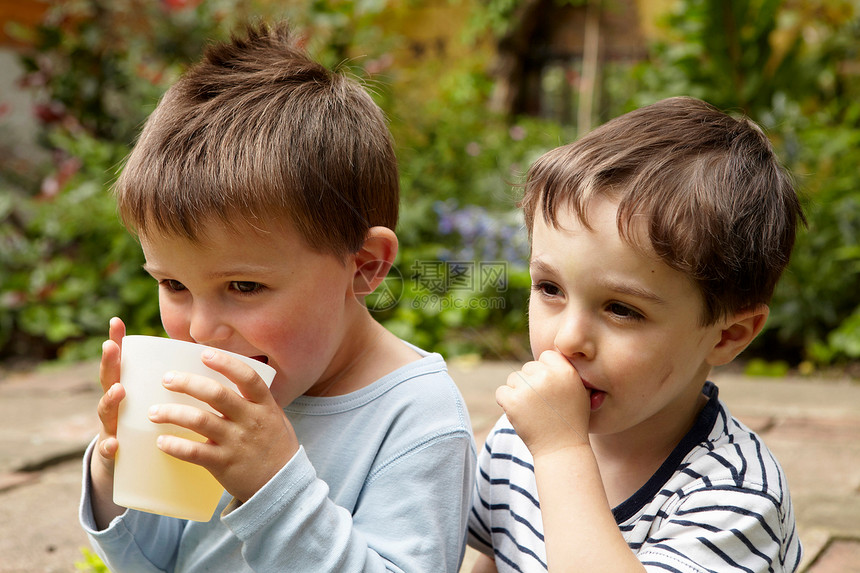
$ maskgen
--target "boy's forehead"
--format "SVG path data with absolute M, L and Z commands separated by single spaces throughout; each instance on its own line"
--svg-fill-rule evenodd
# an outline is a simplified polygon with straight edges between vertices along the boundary
M 203 248 L 228 238 L 235 241 L 264 239 L 276 236 L 290 237 L 297 234 L 292 223 L 288 217 L 271 216 L 267 217 L 259 217 L 247 214 L 238 213 L 221 215 L 209 215 L 202 218 L 191 228 L 183 225 L 181 229 L 153 223 L 137 232 L 142 240 L 191 243 Z
M 556 204 L 554 211 L 554 222 L 547 219 L 541 206 L 536 210 L 530 238 L 533 252 L 535 234 L 541 226 L 542 232 L 551 229 L 567 232 L 598 232 L 616 233 L 626 245 L 635 250 L 641 255 L 660 260 L 651 242 L 646 217 L 629 214 L 623 217 L 619 216 L 619 200 L 609 195 L 594 195 L 578 209 L 569 201 Z M 551 242 L 547 246 L 553 249 Z

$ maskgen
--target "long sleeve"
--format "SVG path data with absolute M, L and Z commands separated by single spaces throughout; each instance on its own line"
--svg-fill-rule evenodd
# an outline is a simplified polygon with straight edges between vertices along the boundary
M 186 521 L 130 510 L 116 518 L 103 530 L 97 530 L 92 509 L 92 492 L 89 471 L 91 458 L 95 445 L 95 439 L 89 446 L 84 456 L 82 494 L 79 510 L 79 520 L 93 547 L 111 571 L 127 573 L 155 573 L 173 570 L 176 558 L 176 552 Z
M 275 479 L 245 504 L 224 515 L 223 521 L 242 543 L 242 552 L 248 564 L 256 571 L 374 572 L 381 571 L 457 571 L 462 556 L 463 540 L 461 532 L 470 493 L 465 487 L 464 473 L 473 471 L 467 435 L 445 435 L 405 453 L 370 478 L 352 515 L 329 499 L 329 487 L 319 478 L 302 450 Z

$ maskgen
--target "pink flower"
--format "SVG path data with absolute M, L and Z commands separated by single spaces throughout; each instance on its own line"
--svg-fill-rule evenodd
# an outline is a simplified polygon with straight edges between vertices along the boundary
M 181 10 L 195 7 L 200 4 L 203 0 L 162 0 L 163 6 L 169 11 L 177 11 Z

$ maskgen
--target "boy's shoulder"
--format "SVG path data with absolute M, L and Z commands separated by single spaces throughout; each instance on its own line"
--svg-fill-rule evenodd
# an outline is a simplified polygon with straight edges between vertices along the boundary
M 712 396 L 699 421 L 707 432 L 698 434 L 699 442 L 680 446 L 681 462 L 671 470 L 668 480 L 655 475 L 654 484 L 645 484 L 638 500 L 613 511 L 625 539 L 642 560 L 645 556 L 659 562 L 680 554 L 710 560 L 707 564 L 709 570 L 720 570 L 727 565 L 722 556 L 731 553 L 733 544 L 742 543 L 757 550 L 739 553 L 738 562 L 748 564 L 752 570 L 759 570 L 763 563 L 780 563 L 787 571 L 796 568 L 801 552 L 789 490 L 783 470 L 775 457 L 756 433 L 732 416 L 724 403 L 717 398 L 715 385 L 709 385 Z
M 390 372 L 371 385 L 377 395 L 389 395 L 388 399 L 399 404 L 404 411 L 414 411 L 417 415 L 424 416 L 428 412 L 442 412 L 438 409 L 448 409 L 457 416 L 460 422 L 467 426 L 469 422 L 464 399 L 449 373 L 446 361 L 440 354 L 423 350 L 404 341 L 399 341 L 416 354 L 415 358 Z
M 450 423 L 471 431 L 464 399 L 449 374 L 445 360 L 440 354 L 425 351 L 404 341 L 398 340 L 399 344 L 408 349 L 414 359 L 403 362 L 392 368 L 387 368 L 370 383 L 355 391 L 344 395 L 321 398 L 301 396 L 285 408 L 285 412 L 333 415 L 348 414 L 352 417 L 365 415 L 370 416 L 393 416 L 401 421 L 421 418 L 423 427 L 432 420 L 438 423 Z M 359 410 L 367 411 L 360 415 Z
M 758 434 L 732 415 L 725 403 L 719 400 L 716 386 L 709 382 L 704 390 L 711 396 L 708 405 L 700 417 L 701 430 L 696 443 L 691 445 L 678 471 L 693 480 L 687 488 L 700 487 L 717 488 L 721 486 L 749 489 L 773 496 L 781 500 L 787 489 L 784 473 L 778 461 Z
M 689 503 L 692 495 L 704 493 L 716 503 L 723 497 L 730 497 L 731 493 L 756 496 L 778 507 L 787 502 L 788 488 L 782 467 L 761 438 L 754 431 L 732 416 L 727 406 L 719 399 L 717 387 L 709 382 L 703 389 L 709 400 L 690 431 L 650 481 L 629 501 L 635 506 L 617 516 L 621 522 L 630 517 L 644 505 L 660 504 L 663 513 L 667 506 Z

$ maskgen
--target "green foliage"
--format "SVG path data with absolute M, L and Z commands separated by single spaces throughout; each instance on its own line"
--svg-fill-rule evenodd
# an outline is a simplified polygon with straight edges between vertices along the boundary
M 108 188 L 139 127 L 164 90 L 212 38 L 224 37 L 242 15 L 252 12 L 257 3 L 242 0 L 198 2 L 149 2 L 142 0 L 71 0 L 53 5 L 42 24 L 33 30 L 17 29 L 17 35 L 33 47 L 21 56 L 25 71 L 23 83 L 34 89 L 37 116 L 41 121 L 40 143 L 51 153 L 49 165 L 0 164 L 0 320 L 0 357 L 11 356 L 80 358 L 97 356 L 110 316 L 122 316 L 132 332 L 153 333 L 159 328 L 156 294 L 153 283 L 141 269 L 142 256 L 138 245 L 119 223 Z M 25 176 L 29 171 L 44 174 L 40 180 Z
M 75 563 L 75 569 L 84 573 L 110 573 L 110 571 L 98 556 L 93 552 L 87 548 L 81 548 L 81 552 L 83 556 L 82 560 Z
M 860 298 L 857 287 L 860 282 L 860 179 L 856 169 L 860 156 L 860 103 L 847 102 L 819 110 L 797 126 L 792 135 L 795 141 L 794 171 L 803 176 L 809 231 L 799 236 L 791 264 L 776 293 L 771 318 L 771 327 L 781 344 L 803 348 L 813 362 L 827 364 L 846 359 L 856 359 L 860 333 L 855 316 L 860 312 Z
M 187 64 L 198 59 L 209 39 L 225 38 L 236 24 L 261 8 L 260 3 L 251 0 L 169 1 L 154 2 L 146 0 L 67 0 L 52 7 L 43 23 L 32 30 L 17 28 L 17 35 L 35 48 L 24 55 L 21 60 L 27 73 L 25 83 L 39 90 L 42 96 L 36 111 L 48 126 L 79 127 L 97 139 L 130 144 L 163 91 L 175 80 Z
M 110 316 L 122 316 L 130 331 L 146 333 L 159 330 L 156 291 L 150 278 L 141 270 L 142 256 L 134 239 L 119 225 L 108 189 L 137 132 L 160 95 L 201 52 L 207 41 L 221 39 L 246 19 L 285 14 L 306 39 L 311 52 L 327 66 L 342 68 L 365 81 L 379 103 L 388 111 L 400 158 L 404 207 L 400 229 L 402 267 L 409 273 L 413 260 L 438 261 L 442 250 L 449 250 L 461 237 L 440 232 L 435 201 L 455 197 L 464 204 L 501 205 L 486 214 L 486 233 L 492 234 L 492 217 L 507 217 L 515 203 L 509 185 L 539 153 L 559 142 L 560 128 L 526 120 L 515 122 L 489 113 L 483 104 L 492 88 L 479 58 L 463 60 L 434 79 L 440 98 L 410 91 L 402 73 L 387 68 L 387 52 L 401 41 L 396 32 L 378 25 L 389 3 L 369 0 L 297 2 L 278 6 L 247 0 L 168 1 L 122 0 L 74 0 L 55 5 L 40 28 L 18 31 L 34 48 L 24 54 L 25 82 L 37 90 L 39 115 L 43 121 L 42 142 L 54 158 L 43 181 L 25 185 L 6 177 L 1 184 L 10 191 L 0 202 L 0 211 L 7 222 L 0 233 L 3 261 L 0 271 L 0 355 L 96 356 Z M 396 307 L 378 315 L 387 325 L 416 343 L 451 352 L 517 347 L 520 343 L 507 341 L 523 334 L 522 318 L 527 291 L 512 289 L 503 294 L 458 290 L 430 300 L 407 273 L 403 282 L 406 288 Z M 486 307 L 491 297 L 503 309 L 497 313 Z
M 157 323 L 157 308 L 150 299 L 151 280 L 145 280 L 140 271 L 142 259 L 138 245 L 118 222 L 113 201 L 106 193 L 106 171 L 93 168 L 116 163 L 125 152 L 124 148 L 98 141 L 83 134 L 64 140 L 59 132 L 55 132 L 52 139 L 80 163 L 76 172 L 64 183 L 62 192 L 40 195 L 36 202 L 17 192 L 5 194 L 2 208 L 7 222 L 0 231 L 4 259 L 0 272 L 0 285 L 2 289 L 3 321 L 0 325 L 0 347 L 23 353 L 32 349 L 16 347 L 23 340 L 41 340 L 48 351 L 72 351 L 74 346 L 67 343 L 82 341 L 93 334 L 104 330 L 107 318 L 122 313 L 135 325 Z
M 833 33 L 838 23 L 817 19 L 803 20 L 813 15 L 800 13 L 782 0 L 680 0 L 663 23 L 666 38 L 652 45 L 650 60 L 637 67 L 636 75 L 641 84 L 631 103 L 637 107 L 665 97 L 682 94 L 702 98 L 722 109 L 738 110 L 758 120 L 771 109 L 777 97 L 787 97 L 795 102 L 802 101 L 817 90 L 823 78 L 821 64 L 835 64 L 829 45 L 810 45 L 803 40 L 804 32 L 820 34 Z M 827 30 L 811 30 L 818 23 Z
M 860 22 L 852 2 L 790 3 L 774 0 L 681 0 L 664 23 L 667 38 L 653 47 L 651 60 L 636 67 L 633 74 L 639 86 L 625 107 L 631 108 L 673 95 L 685 94 L 700 97 L 721 108 L 743 112 L 765 127 L 782 159 L 795 176 L 804 201 L 809 230 L 799 234 L 790 266 L 776 290 L 767 327 L 748 352 L 796 364 L 805 358 L 823 364 L 856 357 L 855 353 L 860 335 L 855 316 L 860 310 L 860 175 L 856 168 L 860 161 L 860 105 L 856 104 L 859 84 L 851 65 L 857 62 L 856 35 Z
M 768 361 L 761 358 L 753 358 L 746 362 L 744 373 L 748 376 L 752 376 L 778 378 L 783 377 L 789 372 L 790 367 L 788 363 L 784 361 Z
M 493 84 L 486 71 L 486 41 L 498 42 L 517 21 L 524 2 L 508 0 L 469 3 L 471 16 L 462 33 L 471 50 L 457 59 L 395 66 L 404 45 L 395 24 L 402 8 L 389 0 L 319 0 L 280 3 L 261 0 L 72 0 L 53 5 L 42 27 L 16 32 L 33 47 L 23 55 L 25 82 L 35 90 L 48 163 L 22 166 L 3 159 L 0 175 L 0 355 L 96 356 L 110 315 L 123 316 L 132 332 L 156 332 L 159 328 L 155 287 L 141 269 L 140 247 L 118 222 L 108 189 L 141 124 L 163 92 L 211 40 L 221 39 L 246 21 L 286 15 L 305 37 L 310 51 L 326 65 L 346 70 L 363 81 L 389 116 L 400 163 L 403 204 L 398 232 L 402 248 L 389 289 L 368 301 L 379 319 L 398 334 L 420 345 L 448 353 L 527 354 L 525 319 L 529 278 L 521 259 L 502 249 L 525 237 L 516 215 L 517 186 L 529 164 L 547 149 L 573 139 L 569 128 L 530 119 L 499 116 L 486 109 Z M 860 191 L 860 103 L 858 78 L 850 70 L 857 59 L 855 40 L 860 23 L 851 2 L 789 3 L 776 0 L 681 0 L 665 22 L 665 39 L 653 47 L 649 60 L 637 65 L 611 64 L 604 67 L 607 108 L 600 111 L 603 119 L 670 95 L 696 95 L 722 108 L 744 112 L 765 127 L 803 191 L 810 230 L 800 234 L 790 268 L 776 291 L 768 327 L 749 351 L 773 363 L 807 360 L 823 364 L 858 358 L 860 342 Z M 506 262 L 504 290 L 494 283 L 435 291 L 425 281 L 429 269 L 450 283 L 457 262 L 486 263 Z M 422 9 L 427 0 L 411 0 L 408 8 Z

